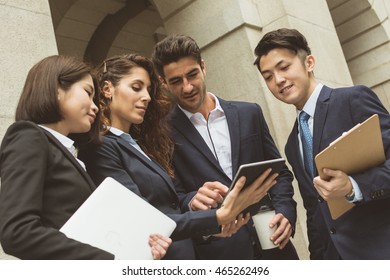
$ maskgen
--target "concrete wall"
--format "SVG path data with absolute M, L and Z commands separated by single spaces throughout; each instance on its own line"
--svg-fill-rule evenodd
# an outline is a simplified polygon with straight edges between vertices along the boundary
M 0 0 L 0 15 L 2 27 L 0 30 L 0 60 L 2 63 L 2 71 L 0 71 L 0 82 L 5 85 L 0 93 L 0 139 L 2 139 L 6 129 L 13 120 L 16 106 L 27 73 L 31 66 L 46 56 L 56 54 L 57 50 L 48 2 L 45 0 L 29 1 L 15 0 L 14 1 Z
M 0 58 L 2 69 L 0 72 L 0 83 L 4 85 L 3 90 L 0 91 L 0 139 L 2 139 L 8 126 L 14 121 L 14 115 L 17 103 L 28 71 L 38 61 L 47 56 L 57 54 L 57 49 L 48 1 L 44 0 L 28 1 L 16 0 L 12 1 L 0 0 L 0 16 L 2 27 L 0 30 Z M 0 259 L 5 258 L 13 258 L 4 254 L 0 247 Z
M 112 16 L 125 6 L 125 1 L 111 0 L 94 0 L 92 5 L 90 0 L 49 0 L 50 4 L 54 23 L 55 34 L 58 44 L 59 53 L 71 55 L 83 58 L 87 47 L 94 33 L 107 16 Z M 160 16 L 156 11 L 152 5 L 133 18 L 130 19 L 120 30 L 113 40 L 107 43 L 102 35 L 101 42 L 103 44 L 109 43 L 111 45 L 105 57 L 108 57 L 119 54 L 133 52 L 139 53 L 150 57 L 155 42 L 155 35 L 162 26 L 162 22 Z M 110 22 L 111 26 L 104 27 L 114 33 L 119 28 L 115 20 Z
M 354 84 L 362 84 L 371 87 L 377 94 L 388 110 L 390 110 L 390 33 L 390 22 L 389 18 L 390 12 L 390 1 L 382 0 L 369 1 L 367 0 L 328 0 L 329 7 L 341 44 Z

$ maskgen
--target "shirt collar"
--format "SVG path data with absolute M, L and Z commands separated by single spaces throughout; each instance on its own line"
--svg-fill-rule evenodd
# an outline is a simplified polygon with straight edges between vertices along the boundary
M 299 115 L 301 111 L 305 111 L 308 114 L 313 118 L 314 116 L 316 105 L 318 98 L 324 84 L 318 83 L 313 92 L 307 101 L 302 110 L 298 110 L 298 108 L 296 111 L 298 119 L 299 119 Z
M 113 127 L 110 126 L 109 129 L 110 132 L 119 137 L 120 136 L 123 134 L 129 134 L 132 139 L 136 142 L 138 141 L 132 137 L 129 133 L 124 132 L 121 130 L 117 128 Z
M 46 130 L 50 133 L 64 146 L 68 149 L 72 149 L 70 148 L 73 147 L 74 141 L 69 138 L 66 136 L 58 132 L 57 131 L 43 125 L 39 124 L 39 126 Z
M 110 132 L 117 136 L 121 136 L 121 135 L 126 132 L 124 132 L 121 130 L 117 128 L 110 126 L 109 129 Z
M 224 112 L 224 111 L 220 104 L 219 100 L 213 93 L 209 92 L 207 93 L 214 99 L 215 103 L 215 107 L 210 113 L 214 112 L 215 111 L 222 113 L 223 116 Z M 191 119 L 195 114 L 199 114 L 197 113 L 192 113 L 187 110 L 183 108 L 178 104 L 178 106 L 188 118 L 189 119 Z

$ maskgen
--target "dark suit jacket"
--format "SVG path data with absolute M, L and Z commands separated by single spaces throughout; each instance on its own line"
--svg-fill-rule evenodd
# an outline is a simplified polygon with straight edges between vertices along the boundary
M 335 258 L 350 259 L 390 259 L 390 159 L 390 116 L 377 97 L 369 88 L 362 86 L 334 89 L 324 86 L 317 101 L 314 119 L 313 134 L 313 154 L 316 155 L 344 132 L 376 113 L 379 115 L 386 160 L 385 164 L 358 174 L 350 174 L 357 182 L 363 194 L 363 201 L 335 221 L 331 219 L 326 202 L 319 196 L 314 187 L 312 181 L 304 170 L 301 160 L 297 135 L 299 126 L 296 122 L 285 146 L 287 157 L 293 168 L 294 173 L 298 181 L 300 190 L 307 213 L 307 223 L 311 257 L 315 259 L 331 259 Z
M 191 122 L 176 105 L 171 115 L 172 137 L 175 144 L 173 159 L 176 174 L 181 183 L 177 188 L 180 195 L 184 197 L 183 202 L 188 210 L 188 204 L 197 190 L 207 181 L 218 181 L 228 186 L 231 184 L 231 179 L 224 173 L 216 159 L 203 139 Z M 240 165 L 270 159 L 279 158 L 280 155 L 270 134 L 265 120 L 259 105 L 252 103 L 232 101 L 225 101 L 219 98 L 220 104 L 225 112 L 231 140 L 233 177 L 235 175 Z M 230 238 L 212 238 L 206 242 L 197 242 L 196 247 L 200 259 L 253 259 L 254 253 L 253 242 L 259 242 L 251 222 Z M 272 201 L 277 213 L 283 213 L 294 228 L 296 221 L 296 203 L 293 199 L 292 174 L 285 165 L 279 177 L 278 182 L 271 190 Z M 289 244 L 282 254 L 278 254 L 277 258 L 292 258 L 297 257 L 294 247 Z M 281 251 L 277 248 L 274 252 Z M 271 255 L 266 258 L 273 258 Z
M 149 202 L 152 205 L 173 219 L 178 224 L 171 237 L 174 241 L 168 250 L 165 259 L 194 259 L 195 257 L 192 240 L 189 237 L 199 237 L 220 232 L 220 228 L 217 222 L 215 214 L 215 210 L 208 211 L 204 211 L 204 213 L 192 212 L 181 214 L 180 204 L 172 180 L 161 166 L 155 162 L 148 159 L 135 148 L 128 144 L 124 138 L 109 133 L 103 137 L 103 144 L 95 149 L 93 148 L 80 154 L 80 158 L 85 162 L 88 172 L 96 184 L 100 184 L 106 177 L 112 177 L 132 191 Z
M 54 137 L 50 133 L 31 122 L 19 121 L 10 126 L 3 139 L 1 146 L 0 158 L 1 170 L 0 213 L 0 240 L 5 252 L 22 259 L 114 259 L 113 255 L 107 252 L 91 246 L 68 238 L 58 230 L 82 204 L 95 189 L 94 183 L 69 151 Z

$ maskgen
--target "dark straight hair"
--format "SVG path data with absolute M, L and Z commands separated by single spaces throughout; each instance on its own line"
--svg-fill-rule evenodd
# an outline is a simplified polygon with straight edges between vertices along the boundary
M 259 62 L 261 57 L 268 54 L 272 50 L 277 48 L 288 49 L 299 55 L 303 61 L 306 56 L 311 54 L 311 51 L 306 39 L 298 30 L 294 29 L 281 28 L 281 29 L 276 30 L 266 33 L 259 42 L 254 51 L 255 56 L 256 54 L 256 59 L 254 63 L 259 70 Z
M 74 57 L 58 55 L 53 55 L 43 59 L 33 66 L 28 73 L 16 110 L 15 117 L 16 121 L 22 120 L 29 121 L 39 124 L 46 124 L 60 122 L 63 118 L 60 110 L 58 98 L 58 88 L 66 91 L 70 89 L 73 84 L 83 79 L 88 75 L 91 75 L 95 87 L 94 103 L 99 107 L 99 95 L 97 92 L 97 81 L 95 77 L 92 73 L 92 68 L 85 63 Z M 100 110 L 97 117 L 90 130 L 87 134 L 89 139 L 99 143 L 99 122 Z M 76 137 L 77 142 L 88 139 L 85 137 Z
M 188 36 L 182 35 L 170 35 L 155 45 L 155 47 L 152 56 L 152 61 L 155 66 L 158 73 L 161 77 L 164 77 L 163 67 L 173 62 L 176 62 L 182 58 L 191 57 L 195 59 L 200 66 L 201 64 L 201 54 L 200 49 L 195 40 Z

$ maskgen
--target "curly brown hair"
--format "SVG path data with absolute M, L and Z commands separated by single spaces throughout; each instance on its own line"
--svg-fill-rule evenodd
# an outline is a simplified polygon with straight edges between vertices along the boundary
M 106 81 L 111 82 L 114 87 L 119 84 L 120 80 L 129 74 L 130 70 L 135 67 L 140 67 L 146 70 L 149 75 L 151 83 L 150 95 L 151 99 L 144 117 L 144 121 L 140 124 L 132 124 L 129 132 L 133 138 L 137 139 L 137 142 L 146 154 L 163 166 L 170 176 L 174 178 L 174 172 L 171 163 L 171 159 L 173 151 L 173 143 L 170 139 L 169 134 L 169 127 L 167 121 L 167 117 L 171 108 L 171 103 L 168 97 L 161 88 L 161 83 L 151 61 L 147 58 L 138 54 L 126 54 L 111 57 L 103 62 L 96 70 L 96 75 L 98 79 L 99 87 L 100 103 L 102 130 L 103 134 L 107 133 L 109 126 L 111 125 L 110 100 L 104 96 L 103 87 Z

